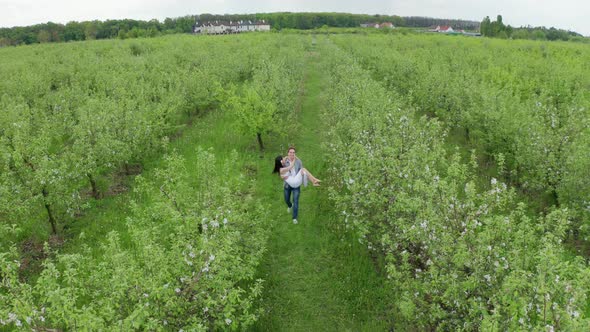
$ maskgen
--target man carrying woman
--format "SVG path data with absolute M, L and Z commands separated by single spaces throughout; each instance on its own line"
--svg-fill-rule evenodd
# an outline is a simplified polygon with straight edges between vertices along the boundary
M 307 181 L 310 180 L 314 186 L 318 186 L 321 181 L 314 177 L 307 169 L 303 168 L 301 160 L 295 156 L 295 147 L 289 147 L 287 157 L 277 156 L 275 160 L 275 165 L 273 173 L 279 173 L 279 175 L 284 181 L 284 197 L 290 213 L 292 208 L 293 224 L 298 224 L 297 220 L 299 205 L 300 188 L 302 184 L 307 186 Z M 293 197 L 293 202 L 291 202 L 291 194 Z

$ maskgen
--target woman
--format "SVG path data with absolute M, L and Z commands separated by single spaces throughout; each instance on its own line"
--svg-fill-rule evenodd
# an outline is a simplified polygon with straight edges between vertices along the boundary
M 296 188 L 300 187 L 303 182 L 305 177 L 309 178 L 312 182 L 314 186 L 319 186 L 320 180 L 316 178 L 305 168 L 301 168 L 297 174 L 293 175 L 291 171 L 295 164 L 294 162 L 289 165 L 285 167 L 286 159 L 279 155 L 275 159 L 275 164 L 274 168 L 273 173 L 279 173 L 279 176 L 289 184 L 292 188 Z

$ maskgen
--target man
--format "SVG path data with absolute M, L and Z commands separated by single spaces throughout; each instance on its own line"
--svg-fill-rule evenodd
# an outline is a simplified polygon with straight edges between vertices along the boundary
M 286 182 L 284 184 L 284 195 L 285 201 L 288 207 L 288 210 L 290 213 L 292 208 L 293 223 L 297 225 L 298 210 L 300 191 L 301 187 L 293 188 Z M 297 174 L 302 167 L 302 163 L 300 159 L 296 158 L 295 151 L 296 151 L 294 146 L 290 146 L 288 152 L 287 159 L 284 166 L 289 166 L 294 162 L 294 167 L 289 171 L 294 173 L 292 174 Z M 293 194 L 293 202 L 291 202 L 291 194 Z M 286 179 L 288 176 L 283 178 Z

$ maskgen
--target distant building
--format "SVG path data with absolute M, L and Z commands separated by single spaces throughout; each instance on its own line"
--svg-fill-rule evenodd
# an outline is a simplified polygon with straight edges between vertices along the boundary
M 366 28 L 379 28 L 379 24 L 377 23 L 361 23 L 360 26 Z
M 439 25 L 429 31 L 435 32 L 446 33 L 450 33 L 454 32 L 453 28 L 450 26 L 441 26 Z
M 263 20 L 254 22 L 250 21 L 223 21 L 201 22 L 201 23 L 197 21 L 193 27 L 193 33 L 198 34 L 226 34 L 239 33 L 253 31 L 270 31 L 270 25 Z
M 440 26 L 431 26 L 428 30 L 429 32 L 442 33 L 457 35 L 461 35 L 478 37 L 482 35 L 478 32 L 470 32 L 466 31 L 463 29 L 455 30 L 450 26 L 442 26 L 438 25 Z
M 390 22 L 385 22 L 381 23 L 362 23 L 361 22 L 360 27 L 367 28 L 395 28 L 393 24 Z

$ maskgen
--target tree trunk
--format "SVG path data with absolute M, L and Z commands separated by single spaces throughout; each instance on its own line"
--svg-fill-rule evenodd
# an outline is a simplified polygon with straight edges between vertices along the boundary
M 551 196 L 553 200 L 553 202 L 557 208 L 560 208 L 559 197 L 558 193 L 555 187 L 553 187 L 551 192 Z
M 101 195 L 97 187 L 96 181 L 94 180 L 93 176 L 89 173 L 87 173 L 87 176 L 91 185 L 92 189 L 92 195 L 95 199 L 99 199 Z
M 49 221 L 51 225 L 52 229 L 52 233 L 57 236 L 57 233 L 56 220 L 54 219 L 50 204 L 47 201 L 48 193 L 45 187 L 42 189 L 42 193 L 44 198 L 44 204 L 48 214 Z
M 259 144 L 260 150 L 261 151 L 265 150 L 264 149 L 263 142 L 262 143 L 261 133 L 257 133 L 257 139 Z

